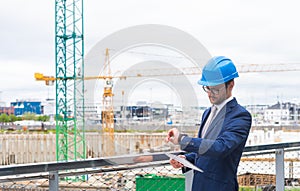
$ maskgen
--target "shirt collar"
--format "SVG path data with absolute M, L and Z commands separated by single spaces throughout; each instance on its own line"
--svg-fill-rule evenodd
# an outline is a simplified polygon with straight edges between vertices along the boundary
M 224 106 L 225 105 L 234 98 L 232 97 L 234 96 L 231 96 L 225 100 L 221 103 L 217 105 L 214 105 L 217 107 L 217 111 L 220 111 Z

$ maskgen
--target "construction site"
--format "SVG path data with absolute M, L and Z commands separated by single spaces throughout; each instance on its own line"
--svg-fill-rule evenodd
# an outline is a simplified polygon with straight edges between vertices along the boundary
M 170 159 L 165 153 L 171 153 L 176 155 L 184 153 L 180 146 L 166 141 L 165 137 L 170 129 L 176 128 L 190 137 L 197 137 L 202 116 L 209 106 L 204 104 L 198 90 L 203 88 L 197 84 L 203 67 L 212 56 L 205 46 L 189 34 L 170 26 L 154 24 L 139 25 L 123 29 L 109 35 L 100 41 L 86 54 L 85 49 L 85 40 L 90 37 L 84 35 L 84 0 L 68 1 L 55 0 L 55 71 L 55 75 L 37 71 L 32 75 L 41 88 L 51 88 L 55 91 L 53 124 L 45 127 L 43 123 L 32 127 L 22 124 L 13 129 L 1 128 L 0 139 L 0 188 L 7 191 L 28 190 L 36 191 L 49 190 L 132 190 L 143 191 L 162 190 L 166 191 L 191 190 L 191 180 L 190 172 L 183 174 L 180 168 L 176 169 L 169 164 Z M 252 116 L 252 125 L 237 171 L 237 180 L 240 191 L 300 190 L 300 127 L 300 106 L 297 102 L 285 104 L 279 101 L 279 120 L 275 116 L 274 107 L 261 106 L 261 110 L 247 106 Z M 247 74 L 271 73 L 286 74 L 300 71 L 300 63 L 281 62 L 270 64 L 249 63 L 243 64 L 237 62 L 236 66 L 240 76 Z

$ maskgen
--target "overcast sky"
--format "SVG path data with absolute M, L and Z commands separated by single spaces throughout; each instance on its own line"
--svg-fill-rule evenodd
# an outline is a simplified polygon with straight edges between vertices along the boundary
M 84 0 L 85 50 L 86 54 L 98 42 L 110 34 L 122 29 L 136 25 L 151 24 L 160 24 L 175 27 L 188 33 L 198 39 L 212 55 L 224 55 L 231 58 L 238 64 L 257 64 L 300 63 L 300 27 L 299 23 L 300 13 L 300 0 L 266 0 L 262 1 L 254 0 L 249 1 L 231 0 L 224 1 L 220 0 L 192 0 L 183 2 L 178 0 L 130 0 L 126 1 L 118 0 L 103 1 L 95 0 Z M 11 0 L 1 2 L 0 13 L 0 22 L 1 26 L 0 35 L 0 63 L 2 67 L 0 73 L 1 77 L 0 86 L 1 95 L 0 99 L 7 104 L 18 99 L 36 98 L 42 100 L 53 97 L 54 87 L 47 87 L 43 83 L 34 81 L 34 72 L 41 72 L 47 75 L 54 75 L 55 68 L 54 17 L 54 0 Z M 300 102 L 300 71 L 292 72 L 270 73 L 242 73 L 236 83 L 234 94 L 242 104 L 273 104 L 278 101 L 293 101 Z

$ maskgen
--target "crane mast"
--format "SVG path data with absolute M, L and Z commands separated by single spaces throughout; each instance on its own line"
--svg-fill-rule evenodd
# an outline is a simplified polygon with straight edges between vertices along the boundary
M 103 139 L 105 143 L 104 148 L 104 150 L 105 154 L 110 156 L 114 155 L 114 121 L 113 100 L 113 92 L 112 90 L 113 84 L 110 66 L 109 51 L 108 47 L 106 50 L 105 57 L 105 62 L 103 66 L 104 78 L 104 86 L 102 102 L 102 111 L 101 115 L 102 121 Z
M 56 90 L 56 157 L 57 161 L 63 161 L 83 159 L 86 158 L 84 119 L 84 51 L 83 18 L 83 0 L 55 0 L 55 60 L 56 74 L 55 78 L 61 80 L 55 80 Z

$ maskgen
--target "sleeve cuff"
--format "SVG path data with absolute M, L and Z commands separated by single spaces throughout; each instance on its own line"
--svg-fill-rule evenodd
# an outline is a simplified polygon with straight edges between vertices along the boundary
M 185 136 L 189 136 L 186 134 L 182 134 L 180 133 L 178 137 L 178 141 L 179 145 L 180 143 Z

